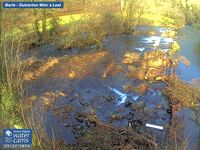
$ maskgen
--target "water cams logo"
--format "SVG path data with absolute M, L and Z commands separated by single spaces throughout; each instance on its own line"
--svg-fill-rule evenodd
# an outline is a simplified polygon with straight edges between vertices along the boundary
M 3 135 L 2 140 L 3 148 L 31 148 L 32 144 L 32 130 L 30 129 L 3 129 Z

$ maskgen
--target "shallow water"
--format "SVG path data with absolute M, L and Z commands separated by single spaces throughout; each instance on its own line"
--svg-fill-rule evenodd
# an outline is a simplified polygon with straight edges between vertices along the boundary
M 200 78 L 200 35 L 197 31 L 192 28 L 188 26 L 185 27 L 185 28 L 178 30 L 178 38 L 177 40 L 181 47 L 181 49 L 180 54 L 186 56 L 189 60 L 191 62 L 191 66 L 189 67 L 187 67 L 180 63 L 178 69 L 178 73 L 182 79 L 188 81 L 192 81 L 192 79 L 199 78 Z
M 99 120 L 105 123 L 120 127 L 127 127 L 130 120 L 138 129 L 140 133 L 148 132 L 157 136 L 161 143 L 165 141 L 167 126 L 170 126 L 171 116 L 168 111 L 169 109 L 169 103 L 166 97 L 159 91 L 165 86 L 161 83 L 152 84 L 149 90 L 140 96 L 135 93 L 128 93 L 124 91 L 123 86 L 129 83 L 135 86 L 141 82 L 135 79 L 127 78 L 124 72 L 120 72 L 114 76 L 110 76 L 103 80 L 100 75 L 102 69 L 102 65 L 98 65 L 94 69 L 95 73 L 89 76 L 78 79 L 69 79 L 65 77 L 61 77 L 57 78 L 46 75 L 35 81 L 31 82 L 28 91 L 28 95 L 35 95 L 42 96 L 44 92 L 53 91 L 63 91 L 67 93 L 67 97 L 58 97 L 55 102 L 52 108 L 45 112 L 45 120 L 47 133 L 50 137 L 54 136 L 58 139 L 64 140 L 65 143 L 76 143 L 76 127 L 88 129 L 88 124 L 84 121 L 78 121 L 75 116 L 79 113 L 91 113 L 95 112 Z M 110 52 L 117 65 L 121 65 L 126 71 L 126 66 L 122 62 L 124 55 L 127 51 L 134 51 L 141 53 L 158 49 L 165 51 L 169 50 L 171 42 L 177 41 L 181 47 L 180 53 L 189 59 L 191 63 L 190 68 L 180 63 L 177 68 L 177 73 L 181 79 L 187 82 L 192 82 L 193 79 L 200 78 L 200 35 L 190 27 L 186 26 L 186 27 L 177 31 L 178 33 L 177 37 L 173 38 L 167 38 L 161 37 L 162 34 L 170 29 L 166 28 L 152 27 L 138 27 L 137 30 L 143 32 L 143 34 L 136 35 L 132 34 L 127 35 L 125 34 L 112 36 L 108 36 L 104 41 L 103 48 Z M 193 111 L 189 109 L 184 109 L 179 112 L 179 117 L 181 117 L 184 123 L 184 137 L 189 139 L 189 149 L 193 149 L 200 135 L 200 130 L 199 126 L 194 119 Z M 50 46 L 43 51 L 42 49 L 34 54 L 34 55 L 40 59 L 51 56 L 58 57 L 88 53 L 95 52 L 95 47 L 83 49 L 75 49 L 59 51 L 54 51 L 52 47 Z M 58 108 L 68 104 L 72 105 L 74 109 L 72 112 L 68 113 L 66 118 L 61 115 L 55 115 L 52 110 L 54 108 Z M 146 122 L 164 127 L 164 131 L 145 127 Z M 144 105 L 144 108 L 140 111 L 135 111 L 129 106 L 129 102 L 133 105 Z M 119 116 L 122 119 L 112 120 L 113 115 Z M 154 32 L 154 35 L 144 34 L 145 32 Z M 53 74 L 55 70 L 53 68 L 47 73 Z M 24 58 L 29 57 L 29 54 L 24 54 Z M 157 109 L 158 104 L 162 106 L 161 109 Z M 52 134 L 54 130 L 56 134 Z M 67 113 L 63 112 L 65 116 Z M 54 67 L 60 67 L 58 65 Z

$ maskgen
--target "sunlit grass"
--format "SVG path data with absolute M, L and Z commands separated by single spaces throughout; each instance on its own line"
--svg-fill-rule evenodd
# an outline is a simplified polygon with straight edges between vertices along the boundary
M 155 26 L 163 26 L 175 28 L 177 27 L 174 25 L 174 21 L 173 19 L 166 16 L 155 14 L 145 13 L 145 14 L 141 16 L 140 23 L 138 24 L 142 25 L 146 25 L 150 26 L 148 25 Z
M 33 23 L 31 23 L 24 25 L 23 29 L 24 28 L 26 28 L 26 31 L 24 31 L 21 29 L 16 27 L 10 32 L 6 33 L 6 37 L 9 37 L 14 36 L 18 37 L 22 35 L 26 34 L 28 33 L 26 32 L 31 33 L 34 31 L 32 24 Z M 82 16 L 82 14 L 71 14 L 73 15 L 61 16 L 58 18 L 58 23 L 59 25 L 63 25 L 68 24 L 74 21 L 80 20 Z M 46 20 L 47 25 L 46 28 L 48 30 L 50 30 L 52 27 L 51 23 L 52 19 L 53 18 L 50 18 Z M 39 24 L 39 28 L 40 26 L 39 30 L 41 33 L 42 29 L 42 22 L 40 19 Z
M 58 18 L 60 19 L 59 24 L 64 25 L 62 24 L 67 24 L 73 21 L 75 21 L 81 19 L 82 15 L 83 14 L 71 14 L 73 15 L 62 16 Z

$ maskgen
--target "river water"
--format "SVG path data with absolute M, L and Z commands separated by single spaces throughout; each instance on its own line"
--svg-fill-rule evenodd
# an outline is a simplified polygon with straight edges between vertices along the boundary
M 125 92 L 123 86 L 127 84 L 137 85 L 140 81 L 128 78 L 123 71 L 104 79 L 100 76 L 102 67 L 101 61 L 94 66 L 95 73 L 78 79 L 70 79 L 65 76 L 55 77 L 59 68 L 65 69 L 66 66 L 62 63 L 55 66 L 47 72 L 48 74 L 30 83 L 28 89 L 28 95 L 36 95 L 41 96 L 48 91 L 64 91 L 68 95 L 63 97 L 64 96 L 57 97 L 53 106 L 44 113 L 44 118 L 47 132 L 50 137 L 54 136 L 58 139 L 62 140 L 66 143 L 72 144 L 76 142 L 76 130 L 81 129 L 89 129 L 92 125 L 82 120 L 76 118 L 77 114 L 84 113 L 95 113 L 98 119 L 104 123 L 119 127 L 127 127 L 131 121 L 133 126 L 137 128 L 138 132 L 143 133 L 147 132 L 153 134 L 158 138 L 160 143 L 166 142 L 167 129 L 171 121 L 171 116 L 169 112 L 170 107 L 168 99 L 163 95 L 160 89 L 162 89 L 164 85 L 161 83 L 154 83 L 142 96 L 135 93 Z M 179 53 L 180 55 L 184 55 L 192 64 L 188 67 L 181 63 L 180 62 L 177 68 L 177 75 L 185 82 L 191 83 L 195 86 L 200 86 L 200 35 L 192 28 L 187 26 L 177 31 L 177 36 L 172 38 L 165 38 L 160 35 L 171 29 L 156 27 L 137 27 L 137 33 L 127 35 L 125 34 L 106 37 L 103 44 L 103 49 L 104 49 L 111 54 L 115 64 L 120 66 L 126 71 L 126 66 L 122 62 L 125 53 L 133 51 L 141 54 L 148 51 L 159 49 L 164 51 L 168 51 L 172 42 L 177 41 L 180 45 L 181 49 Z M 196 149 L 200 136 L 200 127 L 194 117 L 194 111 L 190 109 L 182 109 L 178 114 L 184 125 L 182 132 L 184 137 L 189 140 L 189 149 Z M 40 58 L 40 59 L 48 57 L 58 57 L 78 55 L 82 55 L 86 53 L 95 53 L 96 49 L 94 46 L 83 49 L 76 49 L 56 51 L 50 46 L 49 46 L 34 53 L 34 56 Z M 73 106 L 73 111 L 67 113 L 62 111 L 56 115 L 55 110 L 61 111 L 59 108 L 68 105 Z M 164 130 L 161 130 L 145 127 L 146 122 L 164 127 Z M 139 110 L 129 107 L 132 106 L 143 106 L 143 108 Z M 33 54 L 25 54 L 23 58 L 26 58 Z M 117 116 L 121 119 L 113 119 L 113 116 Z M 103 63 L 110 61 L 108 57 Z M 157 109 L 157 106 L 162 106 L 161 109 Z

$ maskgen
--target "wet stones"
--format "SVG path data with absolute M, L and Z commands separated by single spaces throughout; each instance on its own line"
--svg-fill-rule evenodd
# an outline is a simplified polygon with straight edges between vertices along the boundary
M 76 93 L 75 96 L 75 98 L 80 98 L 82 96 L 78 93 Z
M 88 128 L 90 128 L 97 125 L 95 124 L 97 123 L 92 122 L 92 124 L 90 121 L 86 121 L 85 124 Z
M 57 108 L 53 108 L 52 110 L 54 115 L 60 117 L 64 118 L 65 119 L 69 118 L 68 117 L 68 113 L 72 112 L 74 109 L 72 105 L 70 104 L 65 105 L 67 106 Z
M 84 119 L 79 116 L 77 116 L 75 117 L 78 122 L 83 123 L 84 121 Z
M 129 100 L 125 102 L 125 107 L 130 107 L 132 104 L 133 103 Z
M 72 127 L 74 125 L 71 123 L 66 123 L 65 122 L 64 127 Z
M 113 96 L 107 95 L 109 96 L 104 96 L 104 97 L 108 102 L 112 102 L 115 101 L 116 97 L 115 99 L 115 96 Z
M 140 101 L 136 103 L 132 103 L 131 106 L 132 111 L 134 111 L 144 108 L 145 105 L 144 102 Z
M 67 94 L 65 92 L 56 90 L 55 92 L 51 91 L 43 93 L 41 97 L 38 99 L 43 103 L 44 109 L 46 109 L 52 107 L 57 99 L 63 97 L 65 97 Z
M 93 113 L 83 113 L 85 112 L 76 114 L 76 117 L 75 117 L 78 122 L 80 123 L 84 123 L 85 122 L 87 126 L 88 123 L 87 122 L 91 123 L 95 123 L 97 119 L 97 116 Z
M 114 121 L 123 119 L 123 117 L 117 114 L 113 114 L 112 116 L 111 114 L 111 121 Z
M 168 114 L 171 114 L 172 113 L 172 109 L 169 108 L 166 110 Z
M 80 130 L 84 127 L 77 125 L 79 126 L 75 126 L 75 129 L 78 130 Z
M 128 115 L 126 115 L 126 119 L 129 120 L 131 120 L 133 114 L 132 114 L 130 111 Z
M 141 56 L 140 53 L 132 52 L 127 52 L 126 54 L 125 52 L 124 58 L 122 62 L 125 64 L 131 64 L 138 61 L 139 60 Z
M 149 116 L 151 116 L 155 113 L 155 109 L 153 108 L 151 108 L 147 106 L 146 108 L 145 106 L 143 110 L 145 114 L 149 114 Z
M 161 105 L 157 104 L 159 105 L 156 105 L 156 109 L 160 110 L 164 110 L 165 108 L 165 106 Z

